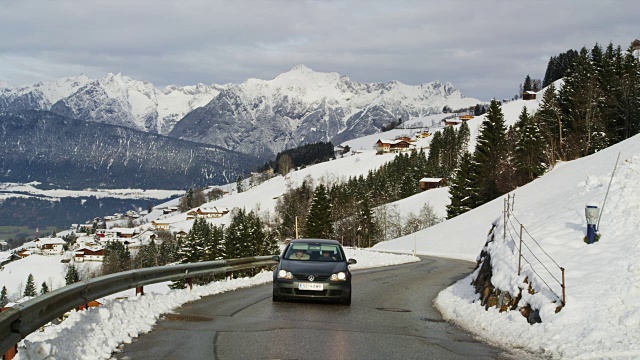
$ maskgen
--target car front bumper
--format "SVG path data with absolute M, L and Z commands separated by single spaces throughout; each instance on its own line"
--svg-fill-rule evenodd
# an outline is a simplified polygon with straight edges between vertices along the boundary
M 338 282 L 315 282 L 319 284 L 323 284 L 323 291 L 311 290 L 300 290 L 299 287 L 300 281 L 288 281 L 276 280 L 273 284 L 273 295 L 280 298 L 297 299 L 321 299 L 332 300 L 349 299 L 351 294 L 351 286 L 350 281 Z

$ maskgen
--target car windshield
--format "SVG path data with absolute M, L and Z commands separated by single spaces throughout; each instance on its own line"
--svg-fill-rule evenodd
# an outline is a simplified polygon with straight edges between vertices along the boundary
M 323 261 L 332 262 L 343 261 L 343 257 L 339 245 L 332 244 L 310 243 L 292 243 L 288 248 L 284 256 L 284 259 L 300 261 Z

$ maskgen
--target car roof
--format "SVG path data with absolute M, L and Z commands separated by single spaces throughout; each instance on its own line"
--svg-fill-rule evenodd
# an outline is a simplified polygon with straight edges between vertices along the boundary
M 340 245 L 340 244 L 337 240 L 323 239 L 316 239 L 310 238 L 312 239 L 295 239 L 290 242 L 293 243 L 314 243 L 327 244 Z

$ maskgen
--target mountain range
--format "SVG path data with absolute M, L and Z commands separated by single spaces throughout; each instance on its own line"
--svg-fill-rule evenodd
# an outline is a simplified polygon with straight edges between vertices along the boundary
M 0 90 L 0 111 L 33 110 L 45 110 L 70 118 L 121 126 L 143 131 L 221 147 L 261 158 L 268 158 L 285 149 L 319 141 L 331 141 L 336 144 L 354 138 L 379 132 L 382 127 L 398 119 L 405 121 L 441 112 L 445 104 L 454 109 L 474 106 L 479 100 L 465 97 L 449 83 L 434 82 L 413 86 L 394 81 L 387 83 L 359 83 L 337 73 L 316 72 L 303 65 L 299 65 L 271 80 L 250 79 L 240 84 L 180 86 L 170 86 L 160 89 L 145 81 L 134 80 L 120 74 L 109 74 L 99 79 L 91 79 L 83 75 L 60 79 L 56 81 Z

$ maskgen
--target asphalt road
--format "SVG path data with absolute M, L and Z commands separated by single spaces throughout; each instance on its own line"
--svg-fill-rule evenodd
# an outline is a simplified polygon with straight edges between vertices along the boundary
M 422 262 L 354 272 L 352 302 L 351 307 L 337 304 L 306 302 L 272 302 L 270 284 L 207 297 L 184 305 L 171 314 L 165 314 L 150 333 L 141 336 L 113 355 L 118 359 L 477 359 L 512 358 L 509 354 L 478 341 L 460 329 L 443 321 L 439 313 L 432 306 L 433 300 L 439 291 L 471 272 L 474 264 L 467 262 L 440 258 L 422 257 Z

